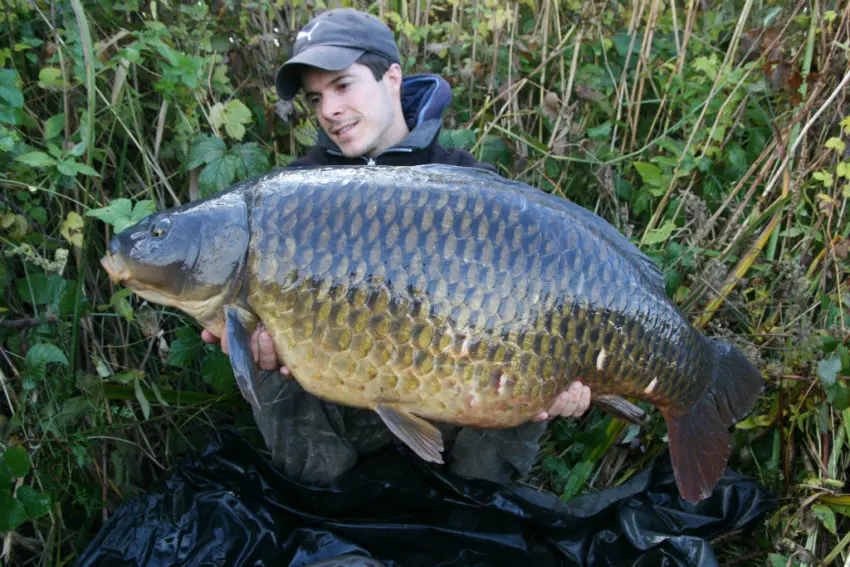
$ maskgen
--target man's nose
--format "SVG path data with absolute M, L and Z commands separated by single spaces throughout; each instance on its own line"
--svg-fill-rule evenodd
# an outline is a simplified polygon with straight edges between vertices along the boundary
M 333 119 L 342 113 L 342 102 L 339 97 L 331 95 L 331 96 L 322 96 L 321 110 L 322 114 L 328 119 Z

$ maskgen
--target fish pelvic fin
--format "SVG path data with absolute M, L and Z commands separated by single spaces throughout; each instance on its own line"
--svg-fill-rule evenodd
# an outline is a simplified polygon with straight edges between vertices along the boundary
M 631 423 L 640 425 L 646 417 L 646 413 L 638 406 L 630 402 L 621 396 L 613 395 L 601 395 L 592 397 L 591 402 L 600 409 L 620 419 Z
M 410 413 L 403 404 L 387 403 L 377 404 L 375 410 L 390 430 L 394 434 L 410 448 L 421 458 L 426 461 L 442 464 L 443 439 L 441 433 L 435 426 L 424 419 Z
M 713 344 L 715 355 L 714 371 L 710 386 L 702 397 L 682 415 L 675 415 L 668 409 L 662 410 L 668 426 L 671 459 L 675 476 L 681 495 L 688 501 L 695 504 L 709 496 L 725 470 L 731 451 L 731 436 L 729 428 L 749 413 L 763 389 L 764 383 L 760 373 L 737 348 L 728 343 L 718 341 Z
M 249 334 L 245 326 L 244 321 L 250 326 L 253 318 L 251 314 L 240 308 L 232 306 L 226 306 L 226 329 L 230 360 L 236 382 L 243 396 L 256 410 L 260 410 L 260 403 L 257 395 L 257 391 L 259 382 L 258 375 L 251 348 Z

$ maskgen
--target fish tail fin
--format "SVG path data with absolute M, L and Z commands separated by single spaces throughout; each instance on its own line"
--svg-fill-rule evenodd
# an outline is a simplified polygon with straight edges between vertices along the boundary
M 669 410 L 662 410 L 667 423 L 671 458 L 674 472 L 680 492 L 685 499 L 693 504 L 709 496 L 726 467 L 731 451 L 731 435 L 729 428 L 749 413 L 763 389 L 764 383 L 760 373 L 737 348 L 726 342 L 714 342 L 715 360 L 711 384 L 703 396 L 682 415 L 671 414 Z

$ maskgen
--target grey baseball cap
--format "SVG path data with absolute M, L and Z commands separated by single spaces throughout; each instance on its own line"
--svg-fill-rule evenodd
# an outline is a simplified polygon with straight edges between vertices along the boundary
M 362 55 L 367 52 L 378 54 L 395 63 L 401 63 L 399 51 L 391 31 L 382 21 L 371 15 L 349 8 L 341 8 L 325 12 L 310 21 L 297 35 L 292 57 L 279 68 L 276 75 L 276 89 L 282 99 L 289 100 L 293 99 L 301 87 L 301 66 L 310 66 L 329 71 L 336 71 L 344 69 L 352 64 Z

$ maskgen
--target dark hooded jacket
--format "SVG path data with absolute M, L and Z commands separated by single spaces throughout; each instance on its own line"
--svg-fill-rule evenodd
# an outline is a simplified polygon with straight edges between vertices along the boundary
M 380 154 L 372 158 L 365 156 L 354 158 L 346 158 L 323 130 L 319 128 L 318 141 L 306 156 L 293 160 L 288 167 L 303 167 L 357 165 L 383 165 L 398 166 L 432 164 L 443 164 L 482 168 L 495 171 L 494 166 L 477 161 L 470 152 L 460 148 L 445 148 L 436 142 L 443 122 L 442 114 L 452 101 L 451 88 L 443 78 L 432 74 L 406 76 L 402 83 L 402 110 L 410 133 L 402 142 L 385 150 Z

